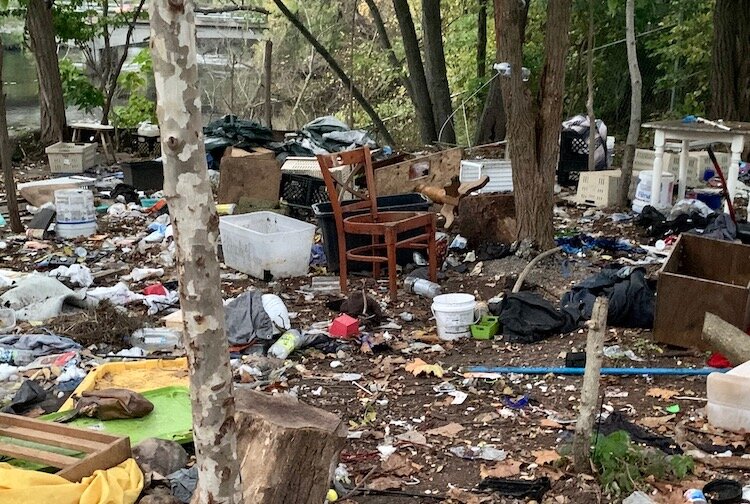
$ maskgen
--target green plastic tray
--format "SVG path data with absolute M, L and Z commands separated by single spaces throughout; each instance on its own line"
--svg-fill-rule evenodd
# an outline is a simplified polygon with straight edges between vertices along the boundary
M 192 418 L 189 391 L 187 387 L 171 386 L 142 392 L 142 395 L 154 404 L 154 410 L 147 416 L 137 419 L 121 419 L 104 421 L 85 417 L 78 418 L 68 423 L 73 426 L 92 429 L 115 435 L 129 436 L 133 446 L 146 439 L 152 437 L 184 443 L 192 441 Z M 66 413 L 57 412 L 40 417 L 39 419 L 53 421 Z

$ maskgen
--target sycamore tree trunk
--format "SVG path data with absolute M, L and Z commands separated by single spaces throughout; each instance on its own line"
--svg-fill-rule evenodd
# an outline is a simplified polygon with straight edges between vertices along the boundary
M 415 109 L 422 142 L 426 144 L 434 142 L 437 138 L 437 130 L 434 117 L 432 101 L 428 89 L 424 66 L 422 59 L 412 15 L 409 7 L 408 0 L 393 0 L 394 9 L 401 33 L 409 76 L 414 94 Z
M 20 217 L 17 200 L 15 180 L 11 160 L 11 145 L 8 133 L 6 114 L 6 108 L 5 93 L 3 87 L 3 58 L 4 50 L 1 38 L 0 41 L 0 166 L 3 172 L 6 197 L 11 228 L 14 233 L 21 233 L 24 229 Z
M 177 251 L 180 302 L 184 320 L 183 341 L 188 360 L 194 436 L 199 478 L 194 502 L 233 504 L 242 502 L 239 466 L 236 454 L 237 442 L 233 386 L 220 285 L 220 274 L 217 256 L 218 219 L 209 181 L 203 140 L 199 82 L 196 55 L 195 23 L 192 0 L 151 0 L 150 5 L 151 39 L 150 43 L 157 97 L 157 114 L 160 126 L 165 179 L 164 189 L 171 213 Z
M 711 82 L 712 101 L 710 109 L 710 118 L 741 121 L 750 121 L 750 50 L 750 7 L 747 0 L 716 0 L 714 15 L 714 39 L 713 44 Z
M 331 54 L 317 39 L 288 7 L 284 4 L 283 0 L 272 0 L 282 13 L 300 32 L 317 51 L 341 81 L 346 89 L 350 89 L 353 97 L 372 120 L 374 127 L 382 137 L 382 140 L 391 145 L 395 143 L 387 128 L 377 112 L 370 103 L 364 96 L 359 88 L 353 84 L 349 76 Z
M 447 74 L 442 34 L 442 21 L 440 7 L 440 0 L 422 0 L 422 19 L 425 67 L 428 91 L 432 102 L 435 125 L 438 132 L 438 141 L 456 145 L 456 136 L 451 117 L 453 110 Z
M 27 0 L 26 27 L 29 34 L 30 47 L 35 56 L 39 86 L 40 104 L 40 117 L 41 141 L 45 144 L 61 141 L 65 138 L 66 126 L 65 108 L 62 85 L 59 67 L 51 7 L 45 0 Z
M 621 169 L 619 207 L 624 208 L 628 206 L 628 194 L 631 182 L 634 156 L 640 131 L 641 119 L 642 80 L 638 62 L 635 31 L 635 0 L 626 0 L 626 44 L 631 87 L 630 122 Z
M 504 103 L 508 121 L 510 155 L 515 168 L 513 174 L 518 240 L 529 239 L 542 249 L 553 247 L 553 204 L 555 172 L 559 156 L 559 139 L 561 126 L 565 71 L 565 58 L 568 50 L 572 0 L 556 0 L 548 4 L 544 44 L 544 64 L 539 77 L 539 94 L 534 98 L 527 84 L 522 81 L 522 65 L 523 34 L 521 30 L 525 25 L 527 12 L 525 3 L 514 0 L 495 0 L 496 25 L 503 28 L 496 31 L 500 39 L 500 60 L 511 63 L 511 76 L 500 77 Z

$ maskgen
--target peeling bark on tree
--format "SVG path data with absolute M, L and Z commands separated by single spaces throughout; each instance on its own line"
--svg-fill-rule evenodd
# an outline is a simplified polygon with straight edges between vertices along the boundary
M 11 160 L 11 145 L 8 133 L 6 113 L 6 106 L 5 93 L 3 87 L 3 57 L 4 51 L 2 40 L 0 40 L 0 167 L 2 168 L 11 229 L 15 233 L 22 233 L 24 228 L 20 218 L 17 201 L 15 180 Z
M 339 77 L 345 88 L 350 89 L 354 98 L 368 115 L 372 121 L 375 129 L 382 135 L 382 139 L 386 144 L 394 145 L 395 143 L 387 128 L 378 114 L 356 85 L 355 86 L 348 75 L 330 53 L 292 12 L 287 7 L 282 0 L 272 0 L 282 13 L 300 32 L 324 59 L 334 73 Z
M 440 0 L 422 0 L 422 18 L 424 53 L 424 58 L 428 91 L 433 105 L 433 111 L 436 129 L 438 133 L 438 141 L 456 145 L 456 136 L 451 116 L 453 109 L 447 74 L 442 34 L 442 22 L 440 6 Z
M 589 329 L 586 350 L 586 363 L 581 391 L 581 399 L 573 446 L 573 454 L 576 471 L 584 473 L 591 472 L 590 453 L 591 441 L 599 399 L 599 386 L 603 356 L 603 349 L 606 333 L 608 310 L 608 299 L 604 297 L 596 298 L 589 323 Z
M 621 169 L 619 205 L 623 209 L 627 207 L 628 201 L 628 194 L 631 182 L 633 162 L 640 130 L 641 120 L 642 82 L 637 53 L 635 30 L 635 0 L 626 0 L 626 44 L 631 87 L 631 97 L 630 120 Z
M 568 50 L 572 0 L 557 0 L 548 4 L 544 46 L 544 64 L 540 78 L 539 95 L 533 100 L 529 87 L 522 79 L 522 47 L 528 2 L 519 2 L 515 0 L 495 0 L 496 26 L 504 27 L 496 31 L 500 39 L 499 60 L 509 62 L 512 69 L 510 77 L 500 77 L 507 119 L 507 127 L 511 134 L 509 138 L 510 156 L 516 168 L 513 172 L 518 240 L 531 239 L 542 249 L 553 248 L 553 203 L 554 181 L 559 155 L 559 138 L 561 127 L 566 55 Z
M 58 60 L 53 21 L 50 5 L 44 0 L 28 0 L 26 12 L 26 25 L 29 35 L 30 47 L 35 56 L 39 87 L 41 143 L 48 144 L 63 141 L 66 133 L 66 122 L 63 92 Z
M 150 43 L 157 96 L 157 111 L 161 132 L 165 179 L 164 188 L 171 214 L 177 250 L 180 302 L 184 320 L 183 343 L 188 357 L 194 434 L 199 481 L 193 502 L 234 504 L 242 502 L 239 467 L 236 455 L 237 444 L 233 387 L 220 286 L 220 275 L 217 254 L 218 220 L 208 177 L 202 130 L 193 5 L 192 0 L 152 0 L 150 6 L 151 38 Z
M 402 37 L 409 76 L 414 92 L 416 113 L 420 131 L 420 136 L 423 143 L 428 144 L 437 140 L 437 130 L 433 113 L 433 107 L 429 92 L 423 63 L 412 15 L 407 0 L 393 0 L 394 9 Z

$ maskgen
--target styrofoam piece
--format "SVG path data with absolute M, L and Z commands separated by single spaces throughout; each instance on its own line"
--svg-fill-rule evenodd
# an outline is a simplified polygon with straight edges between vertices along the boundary
M 460 164 L 460 171 L 459 178 L 460 182 L 469 182 L 477 180 L 486 175 L 489 177 L 489 183 L 477 192 L 481 193 L 506 192 L 513 192 L 512 167 L 510 160 L 492 159 L 478 159 L 476 160 L 462 160 Z
M 315 231 L 315 225 L 268 211 L 263 211 L 246 214 L 225 216 L 220 218 L 220 232 L 225 265 L 257 278 L 264 279 L 266 271 L 275 278 L 285 278 L 305 275 L 308 271 L 312 245 Z
M 707 379 L 707 414 L 709 423 L 715 427 L 733 432 L 750 432 L 750 362 L 747 362 L 725 373 L 711 373 Z

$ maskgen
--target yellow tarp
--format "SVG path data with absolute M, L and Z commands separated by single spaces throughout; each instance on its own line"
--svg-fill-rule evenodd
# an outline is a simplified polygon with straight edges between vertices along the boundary
M 141 492 L 144 482 L 142 473 L 135 461 L 131 458 L 119 465 L 107 470 L 98 470 L 91 476 L 85 478 L 79 483 L 73 483 L 57 475 L 17 468 L 5 463 L 0 463 L 0 503 L 7 504 L 134 504 Z

